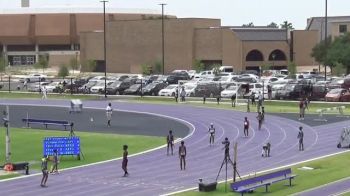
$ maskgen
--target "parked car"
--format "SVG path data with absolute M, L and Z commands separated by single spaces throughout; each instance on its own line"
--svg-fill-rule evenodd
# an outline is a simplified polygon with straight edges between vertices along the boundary
M 277 92 L 276 91 L 275 98 L 278 99 L 299 99 L 301 97 L 302 91 L 302 85 L 295 83 L 288 83 L 283 89 Z
M 110 94 L 115 95 L 113 94 L 119 95 L 123 94 L 125 89 L 127 89 L 136 82 L 137 79 L 127 78 L 122 81 L 116 81 L 108 85 L 107 86 L 107 93 Z
M 97 81 L 89 81 L 89 82 L 85 84 L 78 88 L 78 91 L 82 93 L 90 93 L 90 91 L 91 87 L 95 86 L 97 83 Z
M 327 93 L 328 89 L 325 85 L 313 85 L 311 94 L 310 99 L 313 100 L 324 100 Z
M 90 92 L 93 93 L 104 93 L 105 87 L 105 81 L 100 81 L 95 84 L 97 85 L 94 85 L 94 86 L 90 88 Z M 106 85 L 109 85 L 113 83 L 115 81 L 106 81 Z
M 48 93 L 49 93 L 56 92 L 54 93 L 58 92 L 58 89 L 61 84 L 60 82 L 56 81 L 57 82 L 52 82 L 47 85 L 46 84 L 46 89 Z
M 47 76 L 48 75 L 38 74 L 30 74 L 30 75 L 20 78 L 19 81 L 22 82 L 26 81 L 29 82 L 42 82 L 46 80 Z
M 221 97 L 226 98 L 231 98 L 232 96 L 236 96 L 237 92 L 239 87 L 238 84 L 232 84 L 230 85 L 225 89 L 221 92 Z
M 220 95 L 220 88 L 218 83 L 210 82 L 208 83 L 199 83 L 196 88 L 195 91 L 195 96 L 198 97 L 204 97 L 202 96 L 209 97 L 215 97 L 219 95 Z
M 189 69 L 188 74 L 190 78 L 190 79 L 194 78 L 194 77 L 196 73 L 196 71 L 194 70 L 190 70 Z
M 349 90 L 341 88 L 336 88 L 338 89 L 333 89 L 328 92 L 325 97 L 325 100 L 328 102 L 341 102 L 350 101 L 350 94 Z
M 184 89 L 186 93 L 186 96 L 190 96 L 191 97 L 195 96 L 195 91 L 197 87 L 197 83 L 189 82 L 190 83 L 185 83 L 184 85 Z
M 142 94 L 144 95 L 148 95 L 157 96 L 160 90 L 166 87 L 167 85 L 166 83 L 162 82 L 153 82 L 145 86 L 142 90 Z
M 201 78 L 210 76 L 214 76 L 214 72 L 211 70 L 207 71 L 203 71 L 194 75 L 194 78 Z
M 170 85 L 163 89 L 159 91 L 158 95 L 161 96 L 175 96 L 178 86 L 177 84 L 173 84 L 171 85 Z
M 47 85 L 51 83 L 48 82 L 35 82 L 37 83 L 33 83 L 33 84 L 28 86 L 28 91 L 33 92 L 41 92 L 41 89 L 42 87 Z
M 126 95 L 135 95 L 140 94 L 141 84 L 133 84 L 133 85 L 129 87 L 129 88 L 125 90 L 123 94 Z

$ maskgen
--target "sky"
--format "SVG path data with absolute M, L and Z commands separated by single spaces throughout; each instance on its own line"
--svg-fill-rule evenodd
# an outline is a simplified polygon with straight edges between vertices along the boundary
M 325 0 L 109 0 L 105 7 L 128 9 L 147 9 L 161 13 L 161 8 L 160 3 L 166 3 L 165 10 L 165 14 L 174 15 L 180 18 L 186 17 L 199 18 L 214 18 L 221 19 L 222 26 L 239 26 L 253 22 L 255 26 L 262 26 L 267 25 L 273 22 L 280 24 L 287 20 L 292 23 L 294 28 L 299 29 L 305 29 L 307 18 L 325 15 Z M 50 7 L 54 8 L 77 7 L 101 8 L 102 13 L 102 3 L 98 0 L 31 0 L 31 7 L 36 8 L 45 8 Z M 328 0 L 328 16 L 339 16 L 350 15 L 350 0 Z M 0 10 L 14 9 L 20 7 L 20 0 L 0 0 Z

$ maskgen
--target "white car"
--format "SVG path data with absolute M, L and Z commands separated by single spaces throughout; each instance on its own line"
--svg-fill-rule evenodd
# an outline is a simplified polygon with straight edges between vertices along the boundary
M 46 86 L 50 83 L 48 82 L 37 82 L 35 83 L 34 83 L 28 87 L 28 91 L 35 92 L 40 92 L 42 87 L 45 86 Z
M 50 84 L 46 85 L 46 89 L 48 93 L 52 93 L 54 90 L 55 89 L 60 85 L 60 82 L 51 82 Z
M 97 82 L 95 86 L 91 87 L 90 90 L 91 93 L 100 93 L 104 92 L 105 88 L 105 83 L 104 81 L 100 81 L 98 82 Z M 113 83 L 115 81 L 106 81 L 107 86 Z
M 29 82 L 42 82 L 46 80 L 47 76 L 48 75 L 38 74 L 30 74 L 30 75 L 20 78 L 19 81 L 22 82 L 26 81 Z
M 90 79 L 89 78 L 89 83 L 91 80 L 91 82 L 95 81 L 100 82 L 98 81 L 103 81 L 104 82 L 105 81 L 105 77 L 103 76 L 96 76 L 94 77 Z M 110 76 L 107 76 L 106 78 L 107 82 L 109 80 L 118 80 L 118 78 Z
M 194 70 L 189 70 L 188 72 L 190 79 L 194 78 L 194 77 L 196 73 L 196 71 Z
M 194 96 L 195 94 L 195 90 L 197 86 L 197 83 L 192 83 L 193 82 L 189 83 L 185 83 L 184 85 L 184 89 L 186 93 L 186 96 Z
M 215 76 L 213 71 L 209 70 L 211 71 L 203 71 L 194 75 L 194 78 L 198 78 L 209 77 L 207 76 L 211 77 L 210 76 L 214 77 Z
M 222 96 L 220 97 L 227 98 L 231 98 L 231 97 L 236 95 L 238 89 L 238 85 L 237 84 L 233 84 L 229 86 L 224 90 L 222 91 L 220 95 Z
M 171 85 L 170 85 L 163 89 L 159 91 L 158 95 L 161 96 L 175 96 L 177 88 L 178 88 L 178 85 L 177 84 L 173 84 Z

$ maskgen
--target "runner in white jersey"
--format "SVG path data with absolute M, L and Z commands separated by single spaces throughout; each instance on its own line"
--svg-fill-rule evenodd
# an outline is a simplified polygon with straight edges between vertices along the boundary
M 112 114 L 113 110 L 111 106 L 111 104 L 110 102 L 106 108 L 106 115 L 108 122 L 107 121 L 107 126 L 110 127 L 111 126 L 111 122 Z
M 211 123 L 208 131 L 210 134 L 210 145 L 213 144 L 214 144 L 215 133 L 215 129 L 213 123 Z

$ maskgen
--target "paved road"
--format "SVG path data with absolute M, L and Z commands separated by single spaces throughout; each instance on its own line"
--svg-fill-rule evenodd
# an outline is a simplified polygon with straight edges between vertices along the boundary
M 177 156 L 166 156 L 164 148 L 138 156 L 130 157 L 129 162 L 130 177 L 126 178 L 121 177 L 122 173 L 119 160 L 77 169 L 67 170 L 56 176 L 50 176 L 47 190 L 39 187 L 40 176 L 0 182 L 0 195 L 135 195 L 158 195 L 181 190 L 186 188 L 195 187 L 199 178 L 204 178 L 205 181 L 214 181 L 223 158 L 222 146 L 220 142 L 226 137 L 238 142 L 238 169 L 241 175 L 277 167 L 346 150 L 335 148 L 341 128 L 349 124 L 349 120 L 325 125 L 311 127 L 300 122 L 276 116 L 266 115 L 266 122 L 261 131 L 257 130 L 257 122 L 253 113 L 245 113 L 226 110 L 209 109 L 179 104 L 175 106 L 127 103 L 123 102 L 113 102 L 113 106 L 122 110 L 148 112 L 171 116 L 185 120 L 196 128 L 191 135 L 185 139 L 188 150 L 187 167 L 186 171 L 180 171 Z M 12 101 L 0 100 L 1 103 L 52 105 L 68 105 L 66 101 L 37 100 L 24 100 Z M 301 152 L 297 151 L 297 129 L 300 125 L 304 126 L 305 140 L 305 151 Z M 208 145 L 207 127 L 211 121 L 216 127 L 216 143 L 213 147 Z M 243 116 L 249 117 L 251 123 L 250 138 L 242 137 Z M 261 158 L 261 147 L 268 141 L 272 142 L 272 158 Z M 85 101 L 84 107 L 96 107 L 105 108 L 107 101 Z M 220 179 L 224 179 L 224 173 L 221 173 Z M 229 174 L 233 173 L 230 168 Z

